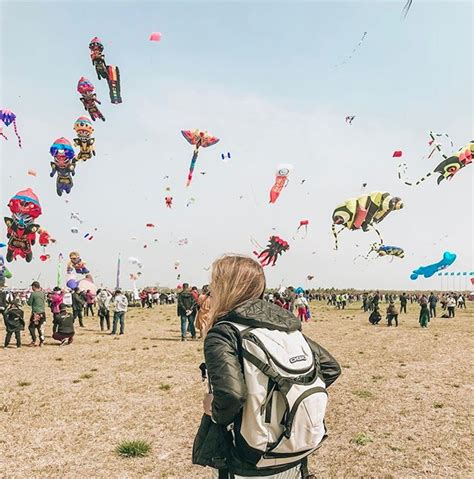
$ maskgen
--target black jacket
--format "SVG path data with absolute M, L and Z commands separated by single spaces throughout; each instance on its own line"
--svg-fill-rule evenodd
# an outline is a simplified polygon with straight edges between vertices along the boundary
M 73 310 L 79 311 L 83 309 L 84 306 L 86 301 L 85 300 L 81 295 L 80 293 L 74 292 L 72 294 L 72 304 Z
M 213 390 L 212 417 L 215 423 L 208 417 L 203 417 L 194 445 L 193 462 L 197 464 L 223 468 L 219 463 L 226 456 L 227 465 L 235 474 L 252 476 L 259 475 L 253 466 L 238 456 L 236 452 L 229 444 L 226 426 L 233 422 L 240 413 L 247 396 L 247 391 L 242 370 L 241 356 L 239 352 L 239 334 L 230 324 L 222 324 L 223 320 L 251 326 L 290 332 L 301 329 L 301 323 L 293 314 L 274 304 L 259 299 L 248 301 L 218 321 L 210 330 L 204 342 L 204 351 L 209 379 Z M 327 388 L 337 379 L 341 371 L 339 364 L 325 349 L 310 339 L 306 338 L 317 359 Z
M 14 307 L 6 310 L 4 314 L 4 320 L 7 333 L 8 332 L 17 332 L 21 331 L 25 329 L 24 313 L 21 309 Z
M 189 289 L 187 289 L 178 294 L 177 305 L 177 312 L 178 316 L 184 316 L 187 310 L 195 311 L 197 307 L 196 301 L 195 301 L 194 297 Z
M 73 317 L 70 313 L 66 312 L 63 312 L 59 314 L 57 318 L 58 330 L 59 333 L 64 334 L 73 335 L 75 331 L 74 330 L 74 322 Z

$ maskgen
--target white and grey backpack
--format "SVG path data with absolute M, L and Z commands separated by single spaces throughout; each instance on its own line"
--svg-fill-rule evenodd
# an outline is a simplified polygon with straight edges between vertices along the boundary
M 254 464 L 257 469 L 276 469 L 301 461 L 315 451 L 326 437 L 324 419 L 327 402 L 327 391 L 321 375 L 319 364 L 303 334 L 299 331 L 288 332 L 263 328 L 253 328 L 227 321 L 222 320 L 240 332 L 244 376 L 248 394 L 241 414 L 230 428 L 233 432 L 234 444 L 242 457 Z

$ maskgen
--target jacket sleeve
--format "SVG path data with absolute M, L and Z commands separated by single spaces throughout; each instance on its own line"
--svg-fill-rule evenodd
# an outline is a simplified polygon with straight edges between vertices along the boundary
M 232 423 L 240 411 L 247 397 L 247 389 L 245 384 L 238 353 L 238 333 L 229 327 L 217 327 L 210 331 L 205 339 L 204 350 L 206 365 L 213 394 L 212 411 L 212 417 L 217 424 L 226 425 Z
M 306 339 L 312 350 L 316 356 L 319 360 L 321 371 L 326 387 L 328 387 L 337 380 L 341 373 L 341 369 L 339 364 L 333 356 L 324 348 L 309 338 L 305 336 Z

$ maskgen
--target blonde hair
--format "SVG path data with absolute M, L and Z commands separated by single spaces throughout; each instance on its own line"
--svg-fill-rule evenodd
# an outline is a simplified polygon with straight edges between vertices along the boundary
M 212 326 L 218 319 L 248 300 L 260 298 L 263 294 L 265 290 L 265 278 L 262 266 L 250 257 L 238 255 L 227 255 L 214 262 L 212 267 L 211 294 L 210 326 Z

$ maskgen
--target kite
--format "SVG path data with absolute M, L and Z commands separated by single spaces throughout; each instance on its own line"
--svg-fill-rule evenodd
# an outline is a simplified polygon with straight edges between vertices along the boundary
M 91 138 L 94 132 L 94 130 L 91 119 L 85 116 L 80 116 L 76 121 L 73 127 L 78 137 L 73 139 L 74 145 L 80 148 L 80 151 L 77 156 L 76 161 L 86 161 L 90 159 L 96 154 L 94 148 L 95 138 Z
M 72 178 L 75 174 L 75 164 L 76 162 L 74 149 L 69 141 L 64 138 L 56 139 L 50 148 L 50 153 L 55 160 L 50 163 L 52 170 L 50 174 L 51 179 L 57 173 L 56 184 L 56 191 L 59 197 L 64 193 L 69 194 L 73 186 L 73 180 Z
M 71 228 L 71 233 L 76 234 L 80 231 L 76 228 Z
M 159 32 L 152 32 L 149 38 L 150 41 L 159 42 L 161 40 L 162 34 Z
M 402 157 L 403 152 L 400 150 L 395 150 L 393 153 L 392 157 L 394 158 L 398 158 Z
M 173 198 L 169 196 L 166 196 L 165 199 L 165 203 L 167 208 L 172 208 L 172 206 Z
M 188 245 L 188 238 L 186 238 L 178 240 L 177 244 L 179 245 L 177 246 L 181 246 Z
M 405 176 L 407 165 L 403 163 L 399 165 L 398 177 L 406 186 L 417 186 L 423 182 L 432 175 L 438 174 L 437 184 L 439 185 L 444 179 L 451 180 L 457 172 L 466 166 L 472 163 L 472 159 L 474 152 L 474 140 L 473 140 L 465 146 L 461 148 L 455 153 L 448 157 L 444 154 L 442 154 L 444 160 L 439 163 L 433 170 L 415 182 L 406 181 L 402 179 L 402 175 Z M 438 144 L 435 148 L 439 148 Z
M 456 259 L 456 254 L 447 251 L 443 253 L 443 258 L 439 262 L 426 266 L 422 266 L 412 272 L 410 276 L 410 280 L 416 280 L 419 276 L 423 276 L 424 278 L 428 278 L 432 276 L 439 271 L 445 269 L 449 266 L 453 264 Z
M 308 230 L 309 220 L 301 220 L 295 234 L 299 234 L 298 233 L 303 227 L 304 229 L 304 233 L 303 237 L 304 239 L 307 235 Z
M 48 261 L 50 259 L 50 255 L 48 254 L 43 254 L 45 255 L 40 255 L 39 259 L 43 262 Z
M 83 261 L 80 256 L 80 253 L 74 251 L 69 253 L 69 257 L 70 261 L 68 262 L 67 269 L 67 273 L 70 274 L 74 271 L 79 274 L 88 274 L 89 270 L 87 269 L 86 265 Z
M 289 182 L 288 177 L 293 168 L 293 165 L 283 165 L 283 164 L 278 167 L 276 175 L 275 182 L 270 191 L 270 203 L 275 203 L 279 196 L 283 188 L 287 186 L 288 182 Z
M 374 243 L 366 257 L 367 259 L 372 252 L 376 252 L 379 257 L 386 256 L 393 256 L 401 258 L 404 258 L 405 252 L 401 247 L 385 245 L 377 243 Z
M 3 256 L 1 254 L 0 257 L 0 287 L 4 287 L 5 285 L 5 279 L 10 279 L 12 276 L 11 272 L 8 269 L 5 265 L 5 261 Z
M 130 263 L 136 266 L 140 269 L 141 269 L 143 265 L 141 261 L 138 259 L 134 257 L 129 257 L 128 260 Z
M 106 65 L 105 61 L 105 57 L 103 53 L 104 47 L 99 38 L 95 37 L 91 41 L 89 45 L 90 52 L 90 56 L 92 63 L 96 70 L 97 75 L 99 80 L 104 79 L 108 80 L 108 74 Z
M 277 260 L 280 255 L 288 250 L 290 246 L 286 241 L 277 236 L 273 235 L 269 239 L 267 247 L 260 252 L 254 251 L 253 253 L 258 259 L 262 267 L 269 266 L 275 266 Z
M 353 56 L 360 47 L 365 39 L 366 35 L 367 37 L 367 32 L 364 32 L 363 35 L 356 46 L 353 49 L 349 56 L 344 59 L 341 63 L 335 65 L 334 68 L 338 68 L 338 67 L 343 65 L 349 62 L 349 60 L 351 60 Z
M 191 197 L 188 201 L 186 205 L 188 207 L 193 204 L 195 203 L 195 198 L 193 197 Z
M 147 223 L 146 226 L 148 228 L 153 228 L 156 226 L 152 223 Z
M 352 122 L 355 118 L 355 116 L 346 116 L 345 118 L 345 122 L 349 124 L 350 125 L 352 125 Z
M 103 122 L 106 119 L 96 105 L 101 103 L 94 92 L 94 87 L 92 83 L 85 77 L 81 77 L 79 81 L 77 86 L 77 90 L 81 95 L 80 99 L 83 104 L 85 109 L 89 114 L 94 122 L 97 119 L 101 119 Z
M 365 232 L 373 228 L 378 235 L 381 245 L 383 241 L 379 231 L 373 225 L 381 222 L 389 213 L 403 208 L 403 201 L 398 197 L 393 197 L 387 192 L 373 192 L 367 195 L 362 195 L 356 198 L 352 198 L 339 205 L 334 211 L 332 215 L 333 224 L 332 225 L 332 230 L 335 240 L 335 249 L 338 250 L 338 236 L 344 228 L 353 231 L 361 228 Z M 336 225 L 340 225 L 341 229 L 336 233 Z
M 221 158 L 222 160 L 231 159 L 231 156 L 230 151 L 229 153 L 228 151 L 226 156 L 224 153 L 221 154 Z
M 95 237 L 89 233 L 86 233 L 83 237 L 85 238 L 83 239 L 88 239 L 89 241 L 93 239 Z
M 402 15 L 405 19 L 411 7 L 412 3 L 413 0 L 407 0 L 407 1 L 402 11 Z
M 194 130 L 181 130 L 181 132 L 184 137 L 190 144 L 195 146 L 192 158 L 188 175 L 187 180 L 186 186 L 190 185 L 192 180 L 195 167 L 200 147 L 206 148 L 207 147 L 212 146 L 219 142 L 219 138 L 212 136 L 207 132 L 196 129 Z
M 70 218 L 71 220 L 75 220 L 79 222 L 81 225 L 83 222 L 84 221 L 80 218 L 78 213 L 72 212 L 71 211 Z
M 178 269 L 180 265 L 180 261 L 178 260 L 177 259 L 174 263 L 174 269 L 176 270 Z
M 118 66 L 109 65 L 107 66 L 108 76 L 109 95 L 112 104 L 117 104 L 122 103 L 121 91 L 120 76 L 120 72 Z
M 3 109 L 1 110 L 0 111 L 0 120 L 7 128 L 10 124 L 14 124 L 13 125 L 14 132 L 18 140 L 18 144 L 21 149 L 22 147 L 22 141 L 20 135 L 19 135 L 16 123 L 16 116 L 11 110 Z M 3 138 L 8 139 L 2 132 L 1 134 L 1 130 L 0 128 L 0 133 Z
M 30 176 L 36 177 L 37 176 L 37 172 L 34 170 L 28 170 L 27 173 Z
M 4 218 L 7 228 L 8 247 L 6 257 L 7 263 L 16 260 L 17 255 L 25 259 L 29 263 L 33 259 L 32 246 L 36 241 L 36 233 L 41 227 L 33 221 L 40 216 L 42 212 L 38 197 L 30 188 L 19 192 L 9 200 L 8 206 L 13 216 Z
M 42 228 L 38 229 L 39 239 L 38 241 L 40 246 L 46 247 L 47 246 L 51 243 L 53 244 L 57 241 L 55 239 L 51 237 L 48 231 Z
M 314 279 L 314 276 L 312 275 L 307 275 L 307 280 L 310 281 Z

